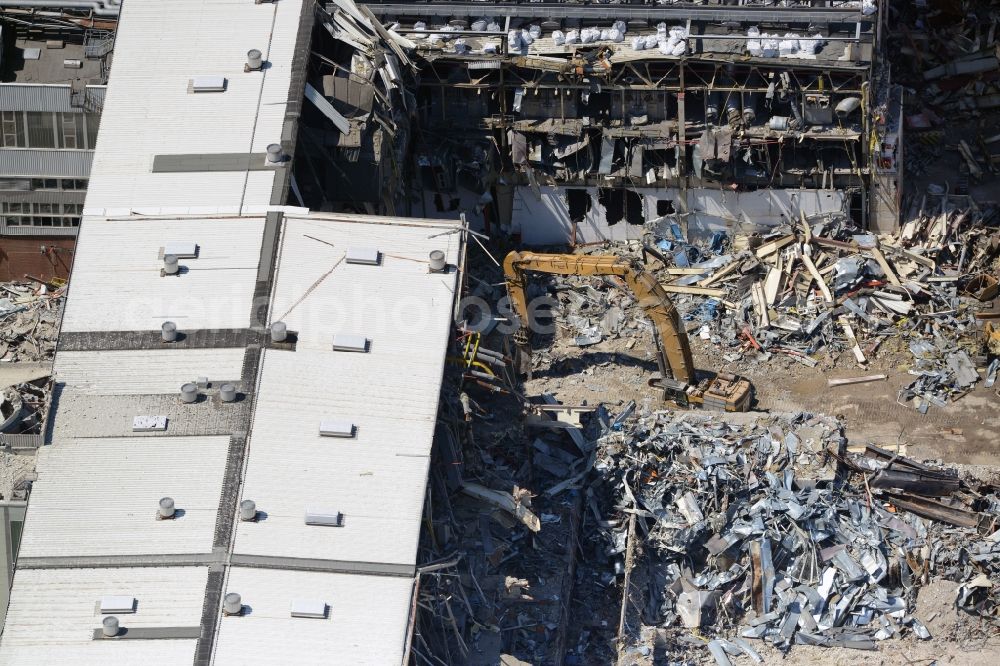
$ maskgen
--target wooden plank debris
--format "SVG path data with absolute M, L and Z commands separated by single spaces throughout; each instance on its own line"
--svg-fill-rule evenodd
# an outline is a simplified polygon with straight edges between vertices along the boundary
M 827 383 L 830 388 L 834 387 L 851 385 L 886 380 L 888 376 L 885 373 L 865 376 L 849 378 L 828 379 Z
M 881 268 L 889 281 L 896 286 L 901 286 L 901 283 L 881 251 L 877 248 L 872 248 L 867 252 L 874 258 Z
M 805 266 L 813 278 L 817 283 L 826 303 L 833 303 L 834 301 L 833 296 L 823 278 L 812 261 L 807 252 L 802 254 L 802 261 Z
M 760 246 L 756 251 L 756 256 L 759 258 L 764 258 L 795 241 L 795 235 L 789 235 Z
M 726 290 L 718 288 L 708 288 L 696 286 L 688 286 L 667 284 L 663 286 L 664 290 L 670 293 L 692 294 L 715 297 L 721 298 L 726 294 Z

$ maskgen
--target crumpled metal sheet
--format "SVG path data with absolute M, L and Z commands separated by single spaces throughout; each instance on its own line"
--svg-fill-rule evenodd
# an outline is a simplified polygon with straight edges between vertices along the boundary
M 643 551 L 660 580 L 657 613 L 660 623 L 714 631 L 712 654 L 718 663 L 746 652 L 733 638 L 766 640 L 782 650 L 804 644 L 871 650 L 881 641 L 909 633 L 928 640 L 927 627 L 912 613 L 920 578 L 911 567 L 930 567 L 931 575 L 962 581 L 956 606 L 996 621 L 1000 598 L 1000 529 L 985 537 L 975 528 L 959 528 L 902 510 L 888 512 L 892 492 L 866 487 L 859 473 L 852 477 L 824 472 L 820 463 L 829 449 L 844 457 L 846 442 L 841 423 L 834 418 L 802 414 L 723 424 L 704 414 L 657 412 L 630 417 L 616 430 L 606 429 L 598 447 L 603 484 L 615 499 L 619 510 L 635 513 L 644 536 Z M 872 448 L 867 456 L 845 459 L 848 470 L 914 469 L 931 479 L 954 480 L 952 474 Z M 986 492 L 981 500 L 1000 510 L 1000 500 Z M 941 483 L 925 490 L 940 495 Z M 979 567 L 987 567 L 991 574 L 978 577 Z

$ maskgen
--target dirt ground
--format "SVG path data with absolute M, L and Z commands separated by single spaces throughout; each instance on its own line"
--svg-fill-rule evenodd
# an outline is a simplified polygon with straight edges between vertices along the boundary
M 859 367 L 849 352 L 834 359 L 824 359 L 813 369 L 788 358 L 773 356 L 764 363 L 749 357 L 735 363 L 719 363 L 720 350 L 694 336 L 690 339 L 698 369 L 733 372 L 747 377 L 755 384 L 758 411 L 779 412 L 809 411 L 844 417 L 852 446 L 873 443 L 887 449 L 903 445 L 909 457 L 967 465 L 996 465 L 1000 448 L 1000 399 L 993 388 L 984 388 L 981 382 L 976 389 L 944 408 L 932 407 L 922 415 L 910 404 L 897 404 L 897 391 L 914 379 L 907 373 L 910 353 L 887 350 L 873 358 L 866 368 Z M 652 340 L 648 337 L 610 339 L 584 349 L 570 345 L 569 337 L 558 336 L 551 350 L 536 355 L 533 378 L 524 385 L 529 393 L 552 391 L 563 404 L 597 404 L 614 395 L 621 404 L 633 399 L 642 407 L 653 410 L 665 407 L 656 391 L 646 385 L 657 369 L 652 353 Z M 856 377 L 880 373 L 888 375 L 885 381 L 828 388 L 827 379 Z
M 826 648 L 796 645 L 786 656 L 761 641 L 753 641 L 752 645 L 768 663 L 781 663 L 790 666 L 856 666 L 861 660 L 868 666 L 928 666 L 934 663 L 961 666 L 994 666 L 997 662 L 997 655 L 1000 648 L 1000 633 L 990 625 L 959 614 L 952 605 L 957 587 L 956 583 L 938 580 L 930 583 L 918 592 L 916 615 L 924 621 L 931 634 L 930 640 L 920 640 L 912 636 L 896 640 L 890 639 L 879 644 L 879 650 L 874 652 L 837 648 Z M 734 659 L 734 665 L 750 662 L 749 658 Z

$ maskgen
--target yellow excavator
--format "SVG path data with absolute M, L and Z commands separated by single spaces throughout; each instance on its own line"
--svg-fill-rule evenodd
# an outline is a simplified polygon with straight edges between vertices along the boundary
M 652 320 L 660 374 L 648 383 L 664 390 L 664 398 L 682 407 L 696 406 L 732 412 L 747 411 L 751 405 L 754 387 L 747 379 L 724 372 L 698 381 L 688 339 L 675 306 L 654 276 L 633 263 L 614 256 L 547 254 L 511 251 L 506 257 L 504 263 L 505 278 L 511 303 L 519 321 L 519 327 L 513 336 L 522 354 L 530 354 L 530 321 L 525 289 L 525 273 L 532 272 L 565 275 L 596 276 L 616 276 L 624 280 L 647 316 Z

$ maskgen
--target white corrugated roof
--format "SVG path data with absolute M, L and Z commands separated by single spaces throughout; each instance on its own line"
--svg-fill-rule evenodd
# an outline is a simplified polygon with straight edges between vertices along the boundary
M 205 567 L 134 568 L 39 570 L 19 569 L 15 576 L 7 619 L 0 643 L 0 666 L 26 666 L 68 664 L 75 666 L 169 666 L 193 663 L 197 640 L 93 640 L 93 630 L 100 628 L 104 616 L 99 611 L 100 597 L 114 593 L 137 598 L 136 613 L 118 615 L 121 627 L 197 627 L 200 622 L 208 571 Z M 91 530 L 100 531 L 97 526 L 91 525 Z
M 264 223 L 263 217 L 246 218 L 136 219 L 114 221 L 88 218 L 82 228 L 76 250 L 76 258 L 62 326 L 63 331 L 100 331 L 159 330 L 164 321 L 174 321 L 178 329 L 241 328 L 248 326 L 259 260 Z M 165 244 L 173 241 L 188 241 L 198 244 L 198 258 L 178 260 L 183 272 L 175 276 L 160 276 L 164 263 L 159 254 Z
M 270 170 L 184 173 L 151 173 L 154 155 L 164 154 L 264 153 L 268 144 L 280 142 L 291 81 L 293 60 L 302 0 L 284 0 L 275 3 L 233 2 L 229 0 L 131 0 L 123 5 L 115 45 L 115 59 L 101 117 L 101 126 L 86 199 L 86 213 L 98 216 L 100 210 L 137 210 L 176 207 L 175 214 L 206 212 L 239 213 L 242 206 L 267 206 L 270 201 L 274 173 Z M 226 79 L 225 93 L 189 93 L 189 82 L 196 76 L 220 76 Z M 259 49 L 268 65 L 261 72 L 243 72 L 248 50 Z
M 298 335 L 297 351 L 267 350 L 264 355 L 242 493 L 267 514 L 267 521 L 238 524 L 235 553 L 414 565 L 430 454 L 457 278 L 454 268 L 447 274 L 430 274 L 427 259 L 431 250 L 444 250 L 450 265 L 457 264 L 461 235 L 443 233 L 457 228 L 456 223 L 314 215 L 307 218 L 286 218 L 273 294 L 272 320 L 281 319 Z M 306 508 L 328 508 L 345 514 L 343 528 L 305 526 Z M 334 333 L 360 334 L 371 340 L 369 353 L 334 352 L 331 348 Z M 319 423 L 326 418 L 355 422 L 355 439 L 319 437 Z M 341 260 L 350 246 L 376 248 L 383 256 L 379 266 L 349 264 Z
M 84 394 L 104 395 L 179 394 L 182 383 L 195 381 L 198 377 L 206 377 L 215 385 L 223 381 L 239 381 L 246 349 L 241 347 L 216 349 L 173 349 L 60 352 L 54 366 L 56 380 L 65 385 L 66 390 Z
M 40 449 L 36 466 L 38 478 L 33 487 L 18 558 L 74 556 L 211 553 L 229 442 L 226 436 L 199 437 L 119 438 L 69 440 Z M 183 514 L 173 520 L 156 520 L 159 499 L 170 496 Z
M 216 643 L 215 663 L 220 665 L 239 664 L 244 666 L 286 664 L 309 666 L 333 663 L 380 666 L 402 663 L 413 580 L 408 578 L 275 570 L 234 567 L 230 569 L 225 592 L 239 592 L 251 612 L 244 617 L 223 617 Z M 291 618 L 290 603 L 298 599 L 319 601 L 328 604 L 326 619 Z

